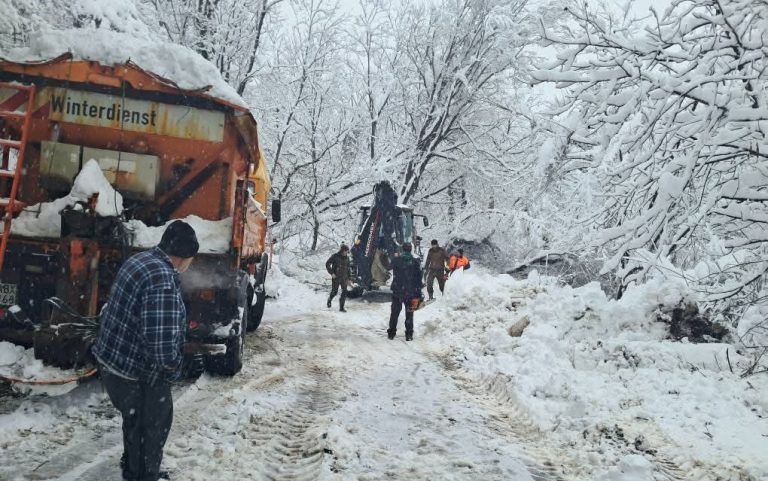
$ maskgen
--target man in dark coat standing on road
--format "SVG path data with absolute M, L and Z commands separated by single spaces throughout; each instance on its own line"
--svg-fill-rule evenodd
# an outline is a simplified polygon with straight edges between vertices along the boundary
M 388 333 L 388 339 L 395 339 L 399 315 L 404 305 L 406 309 L 405 321 L 406 341 L 412 341 L 414 328 L 413 322 L 415 306 L 414 301 L 418 303 L 422 297 L 422 272 L 419 266 L 419 262 L 412 254 L 412 247 L 410 243 L 404 243 L 402 247 L 402 255 L 396 256 L 392 264 L 393 272 L 391 312 Z
M 446 280 L 446 265 L 449 259 L 447 251 L 442 247 L 440 247 L 437 240 L 433 239 L 431 242 L 431 246 L 427 254 L 424 270 L 428 273 L 426 281 L 428 294 L 430 300 L 434 299 L 434 280 L 437 279 L 440 292 L 443 294 Z
M 158 246 L 150 250 L 134 255 L 122 265 L 111 288 L 109 299 L 101 314 L 99 334 L 92 351 L 99 364 L 101 378 L 112 403 L 121 412 L 124 449 L 121 465 L 124 480 L 139 481 L 155 481 L 168 478 L 160 472 L 163 450 L 173 419 L 173 404 L 170 383 L 181 375 L 187 319 L 178 275 L 187 270 L 199 247 L 193 227 L 182 221 L 174 221 L 166 229 Z
M 350 266 L 349 249 L 347 245 L 341 244 L 339 251 L 331 256 L 326 263 L 326 269 L 332 278 L 332 285 L 330 294 L 327 301 L 327 307 L 331 307 L 333 299 L 341 287 L 341 293 L 339 302 L 340 312 L 346 312 L 345 307 L 345 303 L 350 275 Z

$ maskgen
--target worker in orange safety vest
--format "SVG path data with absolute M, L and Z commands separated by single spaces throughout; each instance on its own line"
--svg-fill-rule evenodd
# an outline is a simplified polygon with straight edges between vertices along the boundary
M 458 254 L 452 254 L 449 259 L 448 265 L 449 271 L 449 275 L 453 273 L 456 269 L 461 269 L 468 270 L 471 266 L 469 260 L 464 254 L 463 249 L 458 249 Z

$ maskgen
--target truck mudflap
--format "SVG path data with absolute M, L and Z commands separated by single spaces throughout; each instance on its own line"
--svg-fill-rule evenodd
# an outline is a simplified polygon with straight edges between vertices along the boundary
M 68 309 L 62 310 L 63 302 L 56 298 L 51 298 L 42 301 L 51 311 L 50 318 L 32 321 L 22 309 L 16 305 L 9 307 L 0 321 L 0 341 L 6 341 L 34 350 L 34 356 L 45 364 L 65 369 L 75 368 L 96 364 L 89 351 L 98 328 L 98 320 L 77 315 L 73 316 L 69 315 Z
M 78 326 L 71 324 L 45 326 L 34 331 L 33 343 L 35 358 L 43 361 L 43 363 L 65 369 L 75 368 L 87 365 L 97 364 L 90 351 L 92 341 L 85 338 Z
M 218 329 L 221 334 L 228 333 L 225 343 L 226 349 L 223 355 L 208 355 L 204 356 L 204 362 L 205 370 L 213 374 L 228 376 L 232 376 L 238 373 L 242 369 L 244 362 L 244 356 L 245 336 L 247 331 L 248 319 L 248 313 L 246 309 L 240 307 L 239 311 L 240 315 L 239 319 L 233 321 L 230 328 L 223 326 Z
M 225 343 L 228 339 L 240 335 L 243 320 L 242 315 L 243 308 L 238 308 L 239 315 L 226 323 L 202 323 L 188 329 L 187 336 L 189 342 L 208 344 Z
M 95 364 L 95 360 L 91 354 L 90 349 L 98 332 L 98 316 L 81 316 L 59 298 L 53 297 L 42 301 L 50 310 L 50 318 L 38 324 L 28 319 L 18 307 L 9 309 L 21 329 L 16 329 L 17 336 L 23 333 L 25 338 L 31 338 L 31 346 L 34 350 L 34 357 L 46 364 L 65 369 L 77 368 Z M 5 319 L 7 324 L 9 315 Z

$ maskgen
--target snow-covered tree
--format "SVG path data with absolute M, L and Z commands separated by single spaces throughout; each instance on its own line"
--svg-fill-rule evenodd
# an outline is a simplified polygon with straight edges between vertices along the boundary
M 502 112 L 496 105 L 508 86 L 531 34 L 526 29 L 526 1 L 472 0 L 447 0 L 431 7 L 412 5 L 398 15 L 391 27 L 397 31 L 397 50 L 402 52 L 403 59 L 395 73 L 398 80 L 397 102 L 399 111 L 395 121 L 397 143 L 393 145 L 392 156 L 402 160 L 399 187 L 402 200 L 408 202 L 448 187 L 465 172 L 461 164 L 466 162 L 467 149 L 474 145 L 483 145 L 491 117 Z M 424 190 L 425 173 L 440 179 L 443 185 L 431 185 Z
M 215 64 L 226 80 L 242 95 L 258 71 L 260 48 L 263 42 L 267 18 L 276 13 L 277 7 L 285 0 L 140 0 L 142 4 L 147 24 L 159 26 L 169 41 L 190 47 Z
M 152 35 L 151 29 L 144 23 L 140 12 L 133 0 L 112 0 L 108 2 L 97 0 L 6 0 L 0 4 L 0 49 L 28 45 L 29 36 L 40 30 L 78 28 L 101 28 L 146 37 Z
M 262 132 L 272 170 L 274 194 L 284 196 L 287 200 L 286 221 L 282 227 L 283 236 L 298 236 L 302 238 L 301 244 L 315 250 L 321 237 L 328 234 L 320 231 L 326 220 L 339 214 L 327 207 L 339 185 L 345 183 L 356 171 L 343 164 L 343 141 L 347 136 L 352 124 L 345 87 L 342 54 L 344 50 L 343 28 L 344 24 L 336 3 L 326 0 L 301 0 L 292 3 L 291 20 L 286 22 L 285 29 L 277 34 L 266 61 L 270 68 L 258 77 L 253 93 L 254 109 L 261 120 Z
M 534 76 L 541 82 L 556 82 L 567 96 L 556 118 L 567 118 L 568 155 L 560 156 L 556 168 L 566 172 L 591 172 L 599 177 L 603 206 L 596 221 L 605 229 L 598 242 L 611 254 L 603 270 L 619 269 L 625 283 L 637 281 L 668 258 L 706 292 L 706 299 L 723 308 L 764 300 L 768 264 L 768 171 L 766 136 L 768 129 L 766 55 L 768 4 L 759 0 L 674 0 L 663 14 L 652 9 L 645 19 L 593 9 L 583 2 L 568 8 L 569 18 L 560 31 L 545 30 L 545 38 L 561 47 L 556 60 Z

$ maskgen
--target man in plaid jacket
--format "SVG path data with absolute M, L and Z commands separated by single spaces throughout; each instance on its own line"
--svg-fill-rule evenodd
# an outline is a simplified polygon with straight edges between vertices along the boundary
M 187 270 L 199 248 L 194 229 L 183 221 L 175 221 L 167 227 L 158 246 L 150 250 L 134 255 L 123 264 L 114 281 L 108 302 L 101 315 L 100 331 L 92 352 L 99 363 L 102 381 L 113 404 L 122 413 L 124 450 L 121 462 L 124 480 L 155 481 L 168 476 L 160 472 L 163 448 L 172 424 L 173 410 L 170 382 L 181 374 L 186 323 L 186 313 L 178 275 Z

